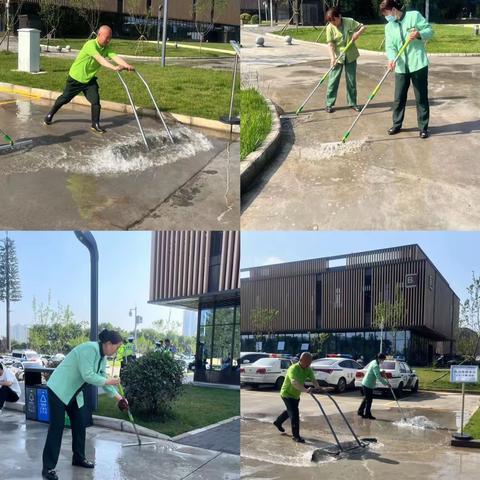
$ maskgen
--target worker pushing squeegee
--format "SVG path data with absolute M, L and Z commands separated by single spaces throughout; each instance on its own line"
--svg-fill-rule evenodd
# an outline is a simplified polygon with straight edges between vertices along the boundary
M 97 37 L 86 42 L 78 54 L 70 69 L 64 91 L 62 95 L 58 97 L 50 112 L 45 116 L 44 123 L 51 126 L 54 115 L 64 105 L 68 103 L 76 96 L 82 92 L 91 104 L 91 130 L 96 133 L 102 134 L 106 132 L 100 125 L 100 114 L 101 108 L 99 90 L 96 75 L 101 66 L 117 72 L 124 70 L 132 71 L 136 68 L 129 64 L 114 52 L 109 44 L 112 37 L 112 31 L 109 26 L 104 25 L 99 28 Z M 111 60 L 118 65 L 114 65 L 107 60 Z
M 357 111 L 361 110 L 357 105 L 356 76 L 357 60 L 359 53 L 355 45 L 355 42 L 365 30 L 365 26 L 353 19 L 342 16 L 338 7 L 333 7 L 328 10 L 326 14 L 326 18 L 329 23 L 326 28 L 327 36 L 327 42 L 329 46 L 331 61 L 331 67 L 322 77 L 313 90 L 296 111 L 297 116 L 301 112 L 307 103 L 322 84 L 329 76 L 329 82 L 327 96 L 327 104 L 326 111 L 331 114 L 334 110 L 333 107 L 335 103 L 341 75 L 344 67 L 347 81 L 347 97 L 350 107 Z

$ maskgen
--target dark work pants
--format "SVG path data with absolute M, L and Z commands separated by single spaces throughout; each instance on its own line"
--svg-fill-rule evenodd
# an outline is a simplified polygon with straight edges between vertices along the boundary
M 371 409 L 373 398 L 373 389 L 363 386 L 363 391 L 364 397 L 362 402 L 359 408 L 358 413 L 366 416 L 371 416 Z
M 66 411 L 70 419 L 72 434 L 72 442 L 73 460 L 77 461 L 81 461 L 85 459 L 85 449 L 86 429 L 83 414 L 83 407 L 79 410 L 76 400 L 75 395 L 67 406 L 56 395 L 52 390 L 48 389 L 48 394 L 50 417 L 50 423 L 46 441 L 43 453 L 43 468 L 46 470 L 54 469 L 57 464 L 60 452 L 65 420 L 65 413 Z
M 6 386 L 2 386 L 0 389 L 0 409 L 2 409 L 4 405 L 5 401 L 11 402 L 15 402 L 18 401 L 19 397 L 18 396 L 10 387 Z
M 405 110 L 410 83 L 412 83 L 416 100 L 417 118 L 418 126 L 420 130 L 427 130 L 429 123 L 429 110 L 428 87 L 428 66 L 417 71 L 404 74 L 395 73 L 395 97 L 393 107 L 393 127 L 401 127 L 404 119 Z
M 299 411 L 299 399 L 281 397 L 286 406 L 286 410 L 276 419 L 275 424 L 282 425 L 289 417 L 291 421 L 292 436 L 299 437 L 300 426 Z
M 51 111 L 52 116 L 64 105 L 70 102 L 73 98 L 81 93 L 83 93 L 87 99 L 91 104 L 92 123 L 99 123 L 100 112 L 101 108 L 100 103 L 99 88 L 96 76 L 88 84 L 81 83 L 68 76 L 64 91 L 61 96 L 58 97 Z

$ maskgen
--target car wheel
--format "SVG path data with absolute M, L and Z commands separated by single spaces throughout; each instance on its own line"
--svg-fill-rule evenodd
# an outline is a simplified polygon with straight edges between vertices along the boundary
M 258 384 L 250 384 L 250 385 L 253 390 L 257 390 L 259 386 Z
M 337 392 L 340 393 L 344 393 L 346 389 L 346 385 L 347 386 L 345 378 L 341 377 L 338 382 L 337 385 Z
M 417 380 L 411 390 L 412 393 L 417 393 L 418 391 L 419 386 L 419 382 Z
M 396 390 L 395 389 L 395 394 L 397 397 L 401 397 L 403 394 L 403 389 L 404 387 L 403 382 L 400 382 Z
M 276 380 L 275 387 L 278 390 L 280 390 L 284 382 L 284 377 L 280 377 Z

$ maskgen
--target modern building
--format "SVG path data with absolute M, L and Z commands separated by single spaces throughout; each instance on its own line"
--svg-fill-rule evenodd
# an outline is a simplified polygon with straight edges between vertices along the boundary
M 31 328 L 27 325 L 16 324 L 12 326 L 12 338 L 18 342 L 21 343 L 27 343 L 28 341 L 29 329 Z
M 162 231 L 152 233 L 150 298 L 149 303 L 192 310 L 197 313 L 197 337 L 194 381 L 201 382 L 230 384 L 239 385 L 239 372 L 237 362 L 240 349 L 240 273 L 239 269 L 240 255 L 240 235 L 238 231 Z
M 74 5 L 84 5 L 98 9 L 100 16 L 100 24 L 104 23 L 113 27 L 114 36 L 129 37 L 141 37 L 135 25 L 141 23 L 151 25 L 146 34 L 148 40 L 157 40 L 157 27 L 162 23 L 165 0 L 97 0 L 86 2 L 75 0 L 57 0 L 69 22 L 59 22 L 57 36 L 90 35 L 87 23 L 75 12 Z M 167 36 L 171 40 L 199 39 L 200 35 L 204 35 L 204 40 L 224 42 L 235 39 L 239 40 L 239 28 L 240 0 L 231 0 L 215 3 L 215 0 L 168 0 L 168 25 Z M 42 24 L 40 12 L 41 4 L 40 0 L 25 0 L 22 5 L 19 20 L 19 27 L 31 27 L 40 28 L 45 35 L 47 32 Z M 12 0 L 12 11 L 17 8 Z
M 303 350 L 325 353 L 349 353 L 357 357 L 362 355 L 368 360 L 379 351 L 381 340 L 384 353 L 402 355 L 414 365 L 431 364 L 435 354 L 453 353 L 453 339 L 459 316 L 459 299 L 446 280 L 417 244 L 398 247 L 252 268 L 242 270 L 241 297 L 241 315 L 242 351 L 260 349 L 295 354 Z M 387 321 L 381 339 L 378 321 L 382 307 L 390 313 L 394 307 L 398 310 L 394 321 Z

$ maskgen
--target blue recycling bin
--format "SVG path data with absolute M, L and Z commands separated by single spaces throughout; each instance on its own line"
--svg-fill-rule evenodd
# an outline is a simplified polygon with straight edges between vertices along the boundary
M 49 413 L 48 392 L 46 387 L 38 387 L 37 390 L 36 401 L 37 399 L 37 421 L 48 423 L 50 418 Z

